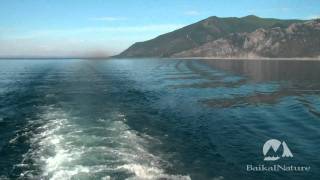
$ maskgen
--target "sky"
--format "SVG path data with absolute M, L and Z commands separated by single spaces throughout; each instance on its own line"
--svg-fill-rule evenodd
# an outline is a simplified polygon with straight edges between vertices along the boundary
M 320 17 L 320 0 L 156 0 L 45 0 L 0 0 L 0 57 L 4 57 L 45 56 L 50 57 L 73 56 L 77 57 L 88 56 L 105 56 L 114 55 L 122 51 L 127 48 L 135 42 L 147 40 L 206 18 L 210 16 L 229 17 L 241 17 L 252 14 L 263 17 L 286 19 L 310 19 Z

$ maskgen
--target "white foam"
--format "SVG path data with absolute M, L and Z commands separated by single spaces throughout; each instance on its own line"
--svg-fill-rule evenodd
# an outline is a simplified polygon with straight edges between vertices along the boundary
M 160 143 L 160 141 L 147 135 L 141 134 L 133 130 L 125 123 L 126 117 L 123 113 L 117 113 L 109 119 L 97 119 L 97 122 L 103 124 L 99 127 L 94 127 L 80 126 L 73 121 L 67 114 L 60 109 L 50 106 L 41 114 L 41 118 L 45 123 L 37 130 L 41 132 L 35 135 L 31 140 L 33 148 L 26 156 L 32 157 L 35 162 L 41 166 L 43 172 L 41 177 L 52 180 L 69 179 L 75 178 L 83 175 L 88 176 L 96 174 L 105 175 L 102 179 L 114 179 L 108 173 L 112 174 L 125 172 L 133 175 L 128 179 L 157 179 L 161 178 L 172 179 L 190 179 L 190 176 L 172 175 L 166 174 L 159 163 L 165 162 L 148 151 L 147 147 L 150 142 L 155 143 Z M 89 157 L 90 164 L 85 164 Z M 105 132 L 105 136 L 101 136 L 101 132 Z M 100 132 L 97 134 L 93 133 Z
M 49 179 L 53 180 L 56 180 L 71 179 L 73 176 L 84 173 L 87 174 L 90 172 L 89 168 L 87 167 L 81 166 L 77 166 L 68 170 L 64 169 L 55 171 L 55 172 L 51 178 Z
M 143 166 L 139 164 L 127 164 L 125 165 L 120 166 L 117 168 L 123 169 L 121 168 L 128 170 L 130 172 L 134 173 L 136 177 L 146 179 L 153 179 L 158 175 L 163 173 L 163 171 L 159 169 L 153 167 L 149 167 Z
M 120 169 L 124 169 L 134 174 L 135 176 L 128 179 L 142 179 L 146 180 L 161 179 L 182 180 L 190 180 L 192 179 L 188 176 L 176 175 L 169 175 L 164 173 L 164 170 L 155 167 L 145 166 L 144 166 L 140 164 L 128 164 L 117 167 Z
M 104 178 L 103 176 L 101 180 L 111 180 L 111 177 L 109 176 L 105 176 Z
M 11 144 L 17 143 L 16 142 L 19 137 L 18 133 L 17 135 L 8 142 Z

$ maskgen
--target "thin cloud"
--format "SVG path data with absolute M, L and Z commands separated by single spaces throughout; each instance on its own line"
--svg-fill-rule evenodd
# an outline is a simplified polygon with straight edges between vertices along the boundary
M 195 16 L 200 15 L 200 12 L 199 12 L 195 10 L 189 10 L 191 11 L 187 11 L 183 14 L 190 16 Z
M 281 9 L 280 7 L 280 11 L 285 12 L 291 11 L 291 8 L 286 7 L 282 7 Z
M 79 31 L 90 32 L 141 32 L 164 31 L 168 30 L 169 31 L 177 29 L 182 27 L 185 25 L 177 24 L 158 24 L 156 25 L 152 25 L 134 26 L 128 26 L 110 27 L 95 27 L 79 29 Z
M 320 15 L 310 15 L 312 16 L 308 16 L 307 19 L 320 19 Z
M 22 34 L 16 36 L 14 37 L 27 38 L 31 38 L 47 36 L 49 37 L 51 36 L 62 35 L 66 36 L 67 35 L 72 35 L 86 33 L 115 33 L 120 35 L 128 33 L 136 33 L 157 32 L 169 32 L 180 28 L 184 26 L 183 24 L 153 24 L 155 25 L 149 24 L 151 25 L 133 26 L 124 26 L 102 27 L 84 27 L 80 28 L 64 29 L 50 29 L 36 30 L 22 33 Z
M 128 19 L 125 17 L 117 17 L 107 16 L 105 17 L 100 17 L 90 18 L 90 20 L 95 21 L 123 21 Z
M 287 13 L 287 12 L 295 10 L 295 9 L 287 7 L 280 7 L 278 8 L 271 8 L 255 9 L 249 9 L 248 12 L 250 14 L 257 14 L 262 12 L 267 13 L 278 12 Z

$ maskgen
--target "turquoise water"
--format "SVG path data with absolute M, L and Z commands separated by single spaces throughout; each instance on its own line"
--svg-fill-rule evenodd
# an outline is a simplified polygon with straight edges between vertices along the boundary
M 0 60 L 0 179 L 181 179 L 211 180 L 234 179 L 320 179 L 320 159 L 319 154 L 320 145 L 320 62 L 314 61 L 191 60 L 149 59 L 73 60 Z M 293 154 L 293 158 L 283 158 L 274 162 L 266 162 L 261 148 L 268 139 L 276 139 L 286 142 Z M 304 172 L 251 172 L 246 169 L 248 164 L 259 165 L 283 164 L 301 166 L 309 166 L 311 170 Z

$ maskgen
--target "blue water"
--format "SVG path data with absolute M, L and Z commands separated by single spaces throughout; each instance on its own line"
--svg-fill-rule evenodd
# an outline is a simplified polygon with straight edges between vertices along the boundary
M 320 179 L 320 61 L 264 61 L 242 60 L 185 60 L 163 59 L 138 59 L 82 60 L 78 59 L 52 60 L 11 60 L 0 60 L 0 179 L 184 179 L 206 180 L 261 179 Z M 293 158 L 283 158 L 274 162 L 265 162 L 262 150 L 263 144 L 270 139 L 277 139 L 286 142 L 293 154 Z M 251 172 L 246 169 L 248 164 L 260 165 L 282 164 L 301 166 L 309 166 L 311 170 L 304 172 Z

